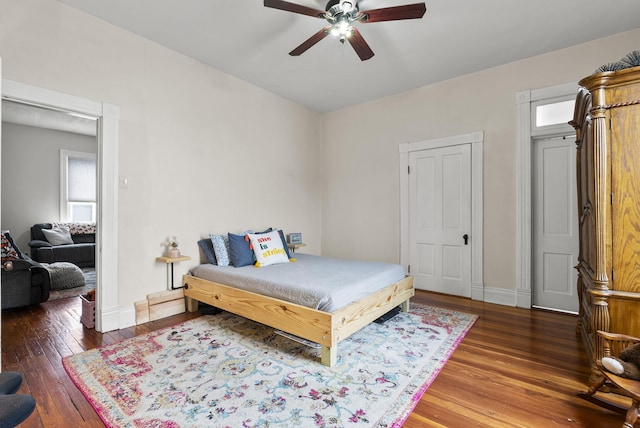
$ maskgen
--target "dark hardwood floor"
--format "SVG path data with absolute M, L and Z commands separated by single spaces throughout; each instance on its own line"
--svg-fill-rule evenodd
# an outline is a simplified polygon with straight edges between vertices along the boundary
M 604 409 L 577 397 L 577 392 L 585 390 L 588 377 L 583 346 L 575 332 L 576 316 L 537 310 L 527 310 L 473 301 L 466 299 L 418 291 L 413 301 L 478 314 L 480 318 L 454 353 L 445 367 L 427 391 L 404 427 L 621 427 L 624 416 Z M 2 369 L 22 372 L 26 379 L 20 392 L 32 394 L 37 402 L 37 409 L 20 427 L 99 427 L 103 425 L 91 406 L 69 379 L 62 365 L 62 357 L 158 329 L 198 316 L 186 313 L 138 326 L 103 334 L 84 328 L 80 322 L 81 306 L 79 297 L 49 302 L 26 309 L 2 311 Z

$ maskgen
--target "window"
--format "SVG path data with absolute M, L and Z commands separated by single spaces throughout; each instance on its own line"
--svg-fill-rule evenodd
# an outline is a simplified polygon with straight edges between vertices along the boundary
M 567 129 L 571 132 L 572 128 L 567 123 L 573 119 L 574 112 L 575 98 L 572 94 L 572 98 L 563 97 L 552 99 L 546 99 L 538 101 L 532 103 L 531 113 L 532 135 L 537 135 L 541 133 L 548 134 L 556 129 L 559 131 L 563 129 Z
M 557 102 L 549 104 L 539 105 L 536 106 L 536 127 L 548 126 L 562 123 L 564 124 L 570 121 L 573 117 L 575 100 L 569 100 L 567 101 Z
M 61 220 L 73 222 L 96 222 L 96 158 L 95 154 L 61 150 Z

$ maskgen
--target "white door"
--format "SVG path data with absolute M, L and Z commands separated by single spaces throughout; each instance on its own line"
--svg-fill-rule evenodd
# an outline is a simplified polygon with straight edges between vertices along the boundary
M 414 277 L 414 284 L 416 288 L 460 296 L 470 297 L 471 291 L 471 219 L 471 144 L 453 146 L 410 152 L 409 159 L 409 247 L 410 272 Z
M 572 312 L 578 312 L 578 301 L 576 285 L 577 277 L 576 269 L 578 248 L 578 229 L 576 181 L 576 160 L 575 137 L 538 140 L 533 142 L 532 215 L 532 251 L 533 265 L 532 272 L 533 306 Z

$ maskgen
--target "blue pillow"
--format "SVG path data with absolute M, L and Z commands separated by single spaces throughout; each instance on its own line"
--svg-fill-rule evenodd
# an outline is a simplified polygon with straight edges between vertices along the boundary
M 216 259 L 212 241 L 209 237 L 209 239 L 202 239 L 198 241 L 198 245 L 202 250 L 209 264 L 218 264 Z
M 254 264 L 256 260 L 255 256 L 250 244 L 249 240 L 245 238 L 248 233 L 255 233 L 251 230 L 248 230 L 241 235 L 239 235 L 228 233 L 229 251 L 230 264 L 236 267 L 240 267 Z M 274 229 L 270 228 L 260 232 L 254 232 L 257 234 L 262 234 L 270 232 Z
M 284 230 L 278 230 L 280 237 L 282 241 L 283 247 L 286 253 L 287 257 L 287 258 L 291 259 L 291 255 L 290 254 L 288 245 L 286 241 L 285 235 L 283 231 Z
M 253 251 L 251 250 L 249 241 L 245 239 L 245 235 L 239 235 L 228 233 L 229 251 L 229 257 L 231 265 L 238 267 L 240 267 L 254 264 L 253 255 Z

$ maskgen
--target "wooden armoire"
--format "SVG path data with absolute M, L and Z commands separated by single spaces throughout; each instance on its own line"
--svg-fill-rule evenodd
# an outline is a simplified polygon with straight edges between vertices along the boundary
M 597 338 L 596 331 L 600 330 L 640 337 L 640 66 L 617 71 L 598 73 L 582 79 L 576 101 L 574 119 L 570 123 L 576 128 L 579 235 L 578 281 L 579 309 L 578 330 L 582 337 L 592 370 L 592 379 L 598 372 L 595 362 L 602 357 L 602 345 Z

